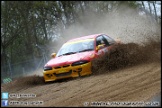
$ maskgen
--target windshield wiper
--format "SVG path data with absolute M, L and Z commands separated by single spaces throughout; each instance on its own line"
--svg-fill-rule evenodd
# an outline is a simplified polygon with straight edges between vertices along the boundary
M 68 55 L 75 54 L 77 52 L 67 52 L 69 53 L 65 53 L 59 56 Z
M 94 49 L 85 49 L 80 51 L 79 52 L 91 51 Z

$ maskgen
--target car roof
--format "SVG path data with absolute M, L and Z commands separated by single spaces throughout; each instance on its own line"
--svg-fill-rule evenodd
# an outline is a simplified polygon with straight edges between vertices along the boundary
M 68 42 L 72 42 L 81 40 L 88 39 L 92 39 L 93 37 L 93 39 L 100 35 L 101 35 L 101 33 L 99 34 L 95 34 L 84 36 L 77 38 L 72 39 L 67 41 Z

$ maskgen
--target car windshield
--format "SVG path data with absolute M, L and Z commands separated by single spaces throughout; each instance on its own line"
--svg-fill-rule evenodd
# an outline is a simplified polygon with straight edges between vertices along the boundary
M 86 40 L 74 42 L 72 42 L 64 44 L 58 52 L 56 56 L 57 57 L 65 55 L 68 55 L 78 53 L 87 51 L 91 51 L 94 50 L 94 39 L 86 39 Z

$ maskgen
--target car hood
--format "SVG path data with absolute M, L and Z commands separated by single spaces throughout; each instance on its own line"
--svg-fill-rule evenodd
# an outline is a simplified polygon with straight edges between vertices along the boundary
M 52 67 L 65 65 L 70 64 L 77 61 L 82 60 L 88 60 L 89 61 L 94 58 L 94 53 L 96 52 L 92 51 L 87 51 L 89 52 L 74 53 L 76 54 L 66 55 L 54 58 L 48 61 L 45 65 L 46 66 L 51 66 Z

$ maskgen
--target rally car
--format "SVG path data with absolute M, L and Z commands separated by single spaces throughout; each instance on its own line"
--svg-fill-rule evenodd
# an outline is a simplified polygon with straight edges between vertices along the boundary
M 51 53 L 52 59 L 50 60 L 45 64 L 43 74 L 45 82 L 59 80 L 57 79 L 62 79 L 72 77 L 76 77 L 88 75 L 92 74 L 92 68 L 91 64 L 92 59 L 96 58 L 100 56 L 109 51 L 109 50 L 114 44 L 118 44 L 119 42 L 109 36 L 105 34 L 95 34 L 91 35 L 85 36 L 78 38 L 77 38 L 70 40 L 63 44 L 57 54 L 55 53 Z

